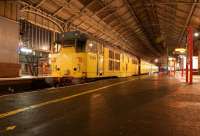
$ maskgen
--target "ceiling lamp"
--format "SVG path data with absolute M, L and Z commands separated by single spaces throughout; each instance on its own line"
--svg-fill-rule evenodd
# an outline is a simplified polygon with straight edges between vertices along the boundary
M 199 37 L 199 33 L 197 32 L 195 32 L 194 35 L 195 37 Z
M 89 46 L 92 47 L 93 45 L 93 43 L 90 43 Z
M 168 57 L 168 60 L 171 61 L 175 60 L 175 58 L 173 57 Z
M 156 63 L 158 63 L 159 60 L 157 58 L 153 61 Z
M 21 50 L 20 51 L 23 53 L 29 54 L 32 53 L 32 49 L 26 48 L 27 47 L 23 47 L 19 49 Z
M 184 48 L 175 48 L 175 52 L 184 53 L 186 52 L 186 49 Z

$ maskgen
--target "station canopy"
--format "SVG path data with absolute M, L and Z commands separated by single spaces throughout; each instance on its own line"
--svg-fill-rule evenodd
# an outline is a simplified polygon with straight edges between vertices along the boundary
M 185 40 L 187 28 L 190 25 L 195 28 L 199 27 L 200 20 L 199 16 L 200 8 L 199 9 L 200 3 L 196 0 L 180 0 L 182 1 L 174 0 L 20 0 L 22 12 L 38 14 L 53 21 L 60 26 L 60 31 L 80 30 L 92 35 L 98 39 L 105 41 L 131 52 L 136 55 L 145 57 L 149 59 L 158 58 L 166 53 L 166 46 L 172 51 L 178 45 L 185 45 Z

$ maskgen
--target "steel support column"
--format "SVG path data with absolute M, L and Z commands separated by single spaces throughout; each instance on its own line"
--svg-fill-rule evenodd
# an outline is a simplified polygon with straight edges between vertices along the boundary
M 174 60 L 174 77 L 176 74 L 176 60 Z
M 189 84 L 192 84 L 193 80 L 193 59 L 192 61 L 193 55 L 193 31 L 191 26 L 189 26 L 187 30 L 188 30 L 188 41 L 187 39 L 188 43 L 187 45 L 188 47 L 188 55 L 189 59 L 188 57 L 189 63 L 190 68 L 189 66 L 190 69 L 188 70 L 190 70 L 189 77 Z
M 186 83 L 188 83 L 188 61 L 187 63 L 188 60 L 186 58 Z
M 184 75 L 184 58 L 181 58 L 181 77 L 185 76 Z

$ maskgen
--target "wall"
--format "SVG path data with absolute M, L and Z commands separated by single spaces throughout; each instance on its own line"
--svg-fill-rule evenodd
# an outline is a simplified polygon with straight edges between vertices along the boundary
M 0 16 L 0 77 L 14 77 L 18 76 L 20 67 L 18 63 L 18 56 L 17 49 L 19 41 L 19 24 L 15 21 Z

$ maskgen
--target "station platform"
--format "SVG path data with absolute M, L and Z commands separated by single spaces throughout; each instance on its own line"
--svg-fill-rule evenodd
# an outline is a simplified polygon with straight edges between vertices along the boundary
M 174 77 L 181 82 L 184 83 L 186 82 L 186 77 L 185 72 L 184 72 L 183 76 L 179 70 L 178 73 L 177 71 L 175 75 L 173 74 L 169 75 L 172 77 Z M 193 84 L 197 84 L 200 83 L 200 75 L 193 75 Z
M 16 92 L 20 91 L 24 92 L 25 91 L 31 90 L 45 88 L 50 86 L 47 83 L 48 80 L 52 78 L 51 76 L 20 76 L 22 77 L 6 78 L 0 78 L 0 95 L 13 92 L 18 91 Z
M 89 83 L 65 87 L 47 89 L 43 91 L 39 91 L 29 92 L 0 96 L 0 135 L 5 136 L 9 135 L 20 136 L 40 136 L 53 136 L 57 135 L 61 136 L 198 136 L 200 133 L 200 84 L 196 83 L 192 85 L 189 85 L 181 81 L 177 78 L 163 75 L 156 75 L 152 76 L 147 76 L 111 79 L 101 80 Z

